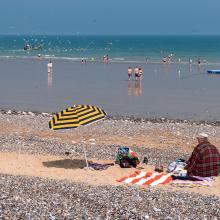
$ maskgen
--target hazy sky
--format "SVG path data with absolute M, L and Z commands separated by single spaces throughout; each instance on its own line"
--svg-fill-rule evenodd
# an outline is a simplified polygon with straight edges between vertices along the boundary
M 66 0 L 0 0 L 0 34 L 90 34 L 142 34 L 146 35 L 151 34 L 220 34 L 219 22 L 220 20 L 219 14 L 220 4 L 220 0 L 130 0 Z

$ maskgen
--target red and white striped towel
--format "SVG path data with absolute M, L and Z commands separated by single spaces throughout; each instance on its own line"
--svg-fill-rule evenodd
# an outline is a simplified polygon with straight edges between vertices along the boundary
M 144 185 L 155 186 L 159 184 L 167 184 L 171 182 L 172 180 L 171 174 L 163 173 L 154 173 L 146 171 L 136 171 L 136 172 L 127 177 L 124 177 L 116 181 L 121 182 L 129 184 Z

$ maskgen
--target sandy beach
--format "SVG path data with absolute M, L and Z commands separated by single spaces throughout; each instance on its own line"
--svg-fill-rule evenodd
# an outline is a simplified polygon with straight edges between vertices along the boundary
M 13 153 L 0 153 L 0 174 L 7 174 L 17 176 L 25 176 L 45 178 L 46 179 L 63 180 L 71 182 L 85 183 L 89 185 L 100 186 L 105 186 L 109 185 L 114 186 L 121 185 L 123 184 L 116 181 L 124 176 L 128 176 L 138 170 L 134 168 L 126 169 L 120 168 L 117 164 L 103 171 L 87 170 L 82 169 L 87 166 L 84 159 L 74 158 L 61 157 L 48 155 L 40 156 L 42 155 L 32 155 L 21 153 Z M 211 195 L 220 197 L 220 178 L 218 177 L 213 185 L 210 191 L 210 187 L 196 188 L 191 188 L 187 187 L 183 188 L 179 188 L 167 185 L 162 186 L 158 186 L 161 190 L 165 190 L 185 192 L 191 192 L 198 193 L 202 195 Z M 104 160 L 91 159 L 90 162 L 97 163 L 112 163 L 112 160 L 108 161 Z M 146 170 L 150 171 L 154 171 L 154 166 L 148 164 Z
M 2 1 L 0 8 L 0 220 L 220 220 L 220 175 L 219 171 L 220 155 L 220 43 L 219 16 L 220 1 L 171 1 L 71 1 L 29 1 Z
M 156 163 L 160 163 L 166 168 L 168 163 L 178 158 L 188 158 L 196 142 L 195 137 L 198 132 L 205 132 L 209 135 L 211 142 L 220 148 L 220 129 L 218 125 L 208 123 L 168 121 L 160 122 L 154 122 L 145 120 L 119 119 L 107 119 L 89 126 L 81 127 L 76 130 L 60 131 L 53 131 L 48 129 L 49 114 L 39 114 L 32 112 L 21 112 L 1 111 L 0 116 L 0 177 L 1 191 L 1 216 L 7 219 L 16 218 L 27 219 L 27 215 L 33 219 L 63 218 L 70 219 L 81 219 L 86 216 L 89 220 L 95 218 L 102 219 L 125 219 L 127 215 L 131 219 L 220 219 L 220 177 L 217 177 L 212 187 L 176 187 L 168 185 L 153 187 L 139 187 L 126 185 L 115 181 L 119 178 L 133 173 L 136 169 L 122 169 L 117 165 L 111 167 L 104 171 L 84 170 L 85 162 L 83 158 L 83 146 L 85 147 L 89 161 L 102 163 L 114 162 L 115 154 L 118 147 L 124 145 L 128 146 L 135 150 L 140 158 L 147 156 L 150 161 L 145 170 L 153 170 Z M 167 210 L 172 208 L 172 212 Z

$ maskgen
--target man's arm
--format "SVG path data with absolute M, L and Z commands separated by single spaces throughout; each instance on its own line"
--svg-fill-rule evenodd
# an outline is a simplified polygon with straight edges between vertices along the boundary
M 187 175 L 192 176 L 193 174 L 193 170 L 194 170 L 196 165 L 199 158 L 199 152 L 195 149 L 192 154 L 189 160 L 188 159 L 188 163 L 186 167 L 185 168 L 187 171 Z

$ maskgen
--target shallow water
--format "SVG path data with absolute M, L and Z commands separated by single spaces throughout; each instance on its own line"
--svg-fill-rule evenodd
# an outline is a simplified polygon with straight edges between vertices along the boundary
M 220 75 L 210 75 L 206 74 L 206 69 L 215 69 L 219 66 L 203 65 L 199 68 L 198 65 L 178 64 L 138 64 L 143 67 L 144 75 L 142 82 L 138 83 L 133 79 L 130 83 L 127 79 L 127 69 L 128 65 L 135 66 L 136 64 L 130 63 L 114 63 L 104 64 L 99 62 L 83 64 L 80 62 L 64 60 L 54 60 L 53 65 L 53 73 L 49 76 L 46 67 L 48 60 L 32 59 L 1 59 L 0 60 L 0 108 L 13 108 L 27 110 L 33 110 L 55 112 L 73 104 L 90 104 L 97 105 L 101 107 L 111 114 L 132 115 L 150 117 L 164 117 L 184 119 L 203 120 L 219 120 L 220 116 L 220 94 L 219 96 Z

